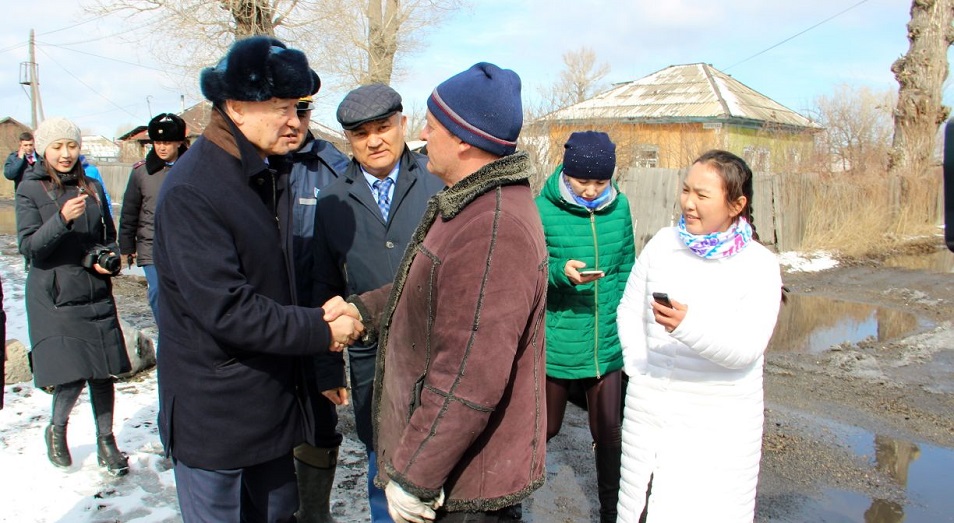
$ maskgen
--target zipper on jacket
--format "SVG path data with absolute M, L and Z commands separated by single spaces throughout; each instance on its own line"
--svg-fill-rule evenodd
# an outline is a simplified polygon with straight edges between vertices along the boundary
M 594 287 L 594 362 L 596 373 L 596 378 L 600 380 L 601 376 L 598 357 L 599 347 L 599 279 L 593 281 Z M 590 210 L 590 222 L 594 248 L 595 262 L 594 269 L 600 269 L 599 256 L 599 248 L 595 225 L 595 214 L 594 210 Z

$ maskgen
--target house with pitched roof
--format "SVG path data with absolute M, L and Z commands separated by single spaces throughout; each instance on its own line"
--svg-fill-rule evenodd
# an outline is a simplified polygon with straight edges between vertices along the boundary
M 776 172 L 812 155 L 815 134 L 822 129 L 809 119 L 750 88 L 738 80 L 704 63 L 669 66 L 636 81 L 620 84 L 592 98 L 550 113 L 533 124 L 539 132 L 545 129 L 551 144 L 563 144 L 573 131 L 600 130 L 608 133 L 617 145 L 618 166 L 623 167 L 683 168 L 704 151 L 714 148 L 729 150 L 743 157 L 757 173 Z M 562 154 L 562 146 L 550 153 Z

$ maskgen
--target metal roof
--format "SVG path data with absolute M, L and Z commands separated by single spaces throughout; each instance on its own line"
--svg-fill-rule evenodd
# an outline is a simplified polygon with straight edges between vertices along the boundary
M 592 98 L 549 114 L 543 119 L 563 121 L 604 119 L 657 122 L 721 121 L 745 123 L 760 122 L 806 128 L 819 128 L 813 122 L 752 89 L 708 64 L 697 63 L 671 66 L 638 80 L 619 85 Z

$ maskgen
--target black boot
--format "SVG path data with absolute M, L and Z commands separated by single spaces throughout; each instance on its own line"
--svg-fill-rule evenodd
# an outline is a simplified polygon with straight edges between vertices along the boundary
M 127 457 L 117 447 L 114 436 L 110 435 L 97 437 L 97 457 L 99 465 L 106 467 L 108 474 L 112 476 L 122 476 L 127 474 L 129 470 Z
M 63 468 L 67 468 L 72 465 L 72 461 L 66 438 L 66 426 L 58 427 L 51 424 L 46 428 L 45 435 L 49 461 L 56 466 Z
M 299 509 L 296 515 L 298 523 L 337 523 L 330 511 L 330 497 L 334 482 L 334 478 L 337 461 L 338 448 L 318 448 L 309 446 L 308 452 L 304 455 L 296 448 L 296 454 L 308 459 L 312 464 L 307 463 L 298 458 L 294 460 L 296 470 L 300 502 Z
M 596 464 L 598 495 L 600 502 L 600 523 L 615 523 L 617 519 L 617 508 L 620 479 L 621 447 L 611 447 L 603 448 L 595 445 Z

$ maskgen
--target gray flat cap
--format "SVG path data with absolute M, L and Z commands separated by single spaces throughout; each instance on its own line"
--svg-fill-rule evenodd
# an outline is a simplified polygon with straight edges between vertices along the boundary
M 345 130 L 352 130 L 365 123 L 386 118 L 403 109 L 401 96 L 389 86 L 382 84 L 362 85 L 348 93 L 338 107 L 336 116 L 338 121 Z

